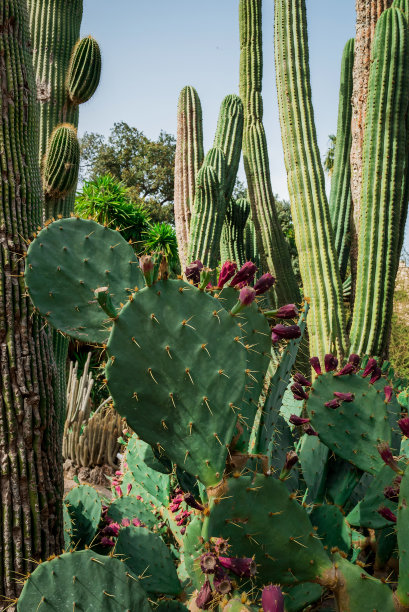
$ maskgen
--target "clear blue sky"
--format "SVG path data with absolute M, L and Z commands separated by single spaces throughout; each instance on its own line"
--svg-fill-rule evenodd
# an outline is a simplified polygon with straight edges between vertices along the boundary
M 176 134 L 176 111 L 179 92 L 187 84 L 193 85 L 199 93 L 203 109 L 205 148 L 211 147 L 221 99 L 229 93 L 238 93 L 239 63 L 238 0 L 152 0 L 84 0 L 83 35 L 91 34 L 100 42 L 103 58 L 103 68 L 100 86 L 93 98 L 80 108 L 79 135 L 90 130 L 107 135 L 114 122 L 125 121 L 141 130 L 150 138 L 157 138 L 161 129 Z M 307 0 L 307 8 L 312 86 L 316 125 L 322 155 L 328 146 L 328 134 L 336 132 L 340 63 L 344 44 L 355 32 L 355 0 Z M 274 70 L 273 43 L 273 0 L 263 0 L 264 79 L 263 83 L 264 121 L 267 137 L 273 190 L 285 199 L 288 195 L 279 125 Z M 408 231 L 405 248 L 409 248 Z M 240 178 L 244 179 L 244 173 L 241 167 Z

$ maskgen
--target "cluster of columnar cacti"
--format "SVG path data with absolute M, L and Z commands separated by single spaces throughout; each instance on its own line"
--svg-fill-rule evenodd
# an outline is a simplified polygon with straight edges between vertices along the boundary
M 90 221 L 72 218 L 54 221 L 43 229 L 28 250 L 26 281 L 32 299 L 42 314 L 67 334 L 84 334 L 107 347 L 106 379 L 116 407 L 137 434 L 128 438 L 122 465 L 112 483 L 113 500 L 105 508 L 94 490 L 84 485 L 71 490 L 64 503 L 66 554 L 59 557 L 68 570 L 58 573 L 55 559 L 44 563 L 27 579 L 18 606 L 22 612 L 45 601 L 56 604 L 65 592 L 64 609 L 71 610 L 84 590 L 77 568 L 82 568 L 88 579 L 92 562 L 101 566 L 93 580 L 92 593 L 103 611 L 134 598 L 143 606 L 156 605 L 184 610 L 186 601 L 200 609 L 263 606 L 265 611 L 301 610 L 331 590 L 341 610 L 402 610 L 407 605 L 405 539 L 409 418 L 395 396 L 400 384 L 387 363 L 380 367 L 374 358 L 361 361 L 357 354 L 339 366 L 335 356 L 327 354 L 322 367 L 317 357 L 310 360 L 316 375 L 312 381 L 296 373 L 287 392 L 305 320 L 307 304 L 298 325 L 277 323 L 297 316 L 295 305 L 286 305 L 274 310 L 262 310 L 262 296 L 275 282 L 269 273 L 255 280 L 256 266 L 248 261 L 240 270 L 231 262 L 224 263 L 216 285 L 209 284 L 209 272 L 198 260 L 186 270 L 186 280 L 157 280 L 158 268 L 150 257 L 141 260 L 142 274 L 130 246 L 116 233 Z M 366 573 L 363 567 L 373 550 L 377 550 L 377 564 L 389 567 L 399 545 L 402 557 L 396 590 Z M 280 362 L 265 397 L 262 390 L 270 361 L 271 343 L 293 338 L 283 349 Z M 115 590 L 105 573 L 110 567 L 115 575 L 123 568 L 129 580 L 117 579 Z M 366 541 L 366 528 L 375 528 L 374 541 Z M 93 236 L 99 243 L 98 257 L 93 257 Z M 46 273 L 49 287 L 40 282 Z M 54 260 L 46 255 L 52 248 Z

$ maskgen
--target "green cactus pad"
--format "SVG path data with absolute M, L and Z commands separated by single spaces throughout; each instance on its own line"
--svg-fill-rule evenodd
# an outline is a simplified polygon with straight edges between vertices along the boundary
M 163 593 L 173 595 L 180 593 L 181 587 L 169 549 L 159 536 L 141 527 L 130 526 L 120 530 L 115 549 L 115 554 L 120 556 L 128 567 L 130 572 L 140 578 L 144 590 L 149 593 Z
M 155 609 L 156 612 L 187 612 L 188 608 L 184 604 L 179 601 L 175 600 L 160 600 L 157 607 Z
M 408 535 L 409 515 L 409 467 L 407 467 L 401 481 L 400 488 L 399 501 L 397 515 L 397 536 L 399 551 L 399 572 L 398 585 L 396 593 L 398 600 L 402 605 L 409 606 L 409 539 Z
M 322 500 L 325 486 L 326 479 L 329 450 L 327 446 L 321 442 L 317 436 L 311 436 L 304 434 L 301 439 L 298 451 L 299 460 L 305 482 L 308 488 L 308 499 L 312 502 L 317 502 Z
M 327 469 L 326 486 L 325 495 L 330 502 L 336 505 L 343 507 L 347 502 L 358 483 L 361 477 L 363 472 L 347 461 L 340 458 L 335 455 L 331 455 L 328 461 Z
M 349 461 L 364 471 L 375 475 L 384 464 L 376 448 L 380 442 L 391 442 L 391 431 L 388 420 L 388 413 L 383 392 L 378 391 L 367 379 L 357 375 L 336 376 L 331 372 L 318 376 L 315 380 L 310 394 L 306 404 L 313 428 L 317 431 L 320 438 L 329 448 L 339 456 Z M 353 393 L 355 399 L 351 402 L 343 402 L 337 409 L 326 407 L 325 403 L 334 399 L 334 392 Z
M 272 477 L 257 474 L 255 478 L 243 476 L 227 480 L 228 488 L 212 507 L 209 517 L 205 518 L 204 528 L 202 534 L 207 541 L 210 537 L 222 537 L 229 540 L 231 545 L 230 556 L 254 557 L 258 568 L 255 578 L 260 585 L 275 582 L 285 585 L 314 580 L 323 572 L 331 568 L 331 563 L 320 540 L 315 534 L 306 511 L 288 491 L 284 483 Z
M 64 500 L 64 504 L 66 505 L 72 524 L 71 530 L 67 534 L 70 538 L 72 544 L 78 549 L 91 544 L 96 535 L 101 518 L 102 510 L 102 504 L 101 499 L 97 491 L 92 487 L 88 485 L 79 485 L 69 491 Z
M 43 165 L 43 184 L 45 196 L 51 199 L 57 199 L 66 196 L 70 191 L 74 189 L 77 183 L 80 157 L 80 148 L 75 127 L 69 124 L 60 124 L 51 134 Z
M 120 309 L 120 303 L 126 301 L 129 294 L 137 286 L 141 289 L 145 283 L 132 247 L 125 241 L 119 233 L 90 220 L 85 220 L 78 218 L 66 218 L 47 225 L 30 245 L 27 253 L 25 279 L 32 300 L 42 315 L 56 328 L 76 339 L 90 343 L 102 344 L 107 340 L 111 323 L 95 298 L 94 291 L 100 287 L 108 286 L 113 304 L 116 309 Z
M 285 602 L 285 608 L 286 612 L 301 612 L 310 604 L 321 598 L 323 591 L 322 587 L 320 585 L 311 583 L 304 583 L 287 588 L 286 587 Z
M 126 495 L 113 500 L 108 507 L 107 514 L 114 522 L 121 524 L 123 519 L 127 519 L 131 520 L 135 518 L 139 519 L 143 523 L 150 529 L 151 529 L 157 526 L 158 520 L 154 512 L 154 509 L 151 504 L 143 499 L 139 499 L 133 495 Z
M 203 519 L 196 515 L 190 522 L 187 527 L 182 546 L 184 560 L 186 571 L 195 588 L 200 588 L 203 577 L 200 568 L 200 564 L 198 560 L 200 556 L 204 551 L 204 541 L 201 536 L 202 532 Z
M 72 533 L 73 527 L 69 511 L 68 512 L 67 504 L 63 502 L 63 513 L 64 535 L 64 548 L 66 551 L 70 550 L 72 543 Z
M 393 511 L 396 515 L 397 503 L 385 498 L 384 493 L 385 487 L 392 485 L 397 475 L 388 465 L 384 465 L 371 482 L 364 496 L 346 517 L 349 524 L 357 526 L 366 527 L 374 529 L 380 529 L 392 524 L 380 515 L 377 511 L 380 507 L 384 506 Z
M 69 97 L 72 102 L 77 105 L 88 101 L 94 94 L 99 84 L 101 72 L 101 54 L 99 46 L 96 40 L 93 37 L 89 36 L 78 41 L 73 50 L 68 69 L 67 80 L 67 88 Z
M 103 556 L 98 554 L 91 550 L 84 550 L 62 554 L 49 561 L 39 564 L 35 570 L 26 581 L 17 604 L 17 612 L 32 612 L 36 611 L 57 612 L 73 612 L 73 610 L 85 610 L 89 612 L 116 612 L 125 610 L 129 611 L 147 612 L 151 611 L 145 592 L 138 580 L 129 573 L 127 566 L 116 558 Z
M 127 466 L 122 483 L 122 490 L 125 491 L 128 484 L 132 484 L 132 495 L 141 495 L 147 502 L 152 501 L 155 506 L 167 505 L 169 501 L 170 487 L 170 479 L 168 475 L 151 468 L 145 460 L 149 453 L 153 454 L 152 448 L 148 444 L 141 440 L 134 434 L 129 440 L 124 458 L 124 462 Z
M 108 385 L 117 409 L 141 438 L 165 452 L 170 459 L 195 476 L 206 486 L 213 486 L 222 479 L 227 453 L 227 447 L 231 441 L 237 418 L 234 408 L 241 398 L 245 380 L 246 350 L 240 342 L 236 320 L 223 309 L 218 301 L 183 281 L 168 280 L 159 282 L 137 293 L 133 301 L 128 302 L 115 322 L 108 344 L 109 357 L 106 370 Z
M 338 506 L 327 504 L 315 506 L 309 516 L 312 526 L 317 527 L 318 534 L 329 551 L 334 547 L 338 548 L 346 553 L 350 552 L 352 544 L 352 537 L 351 530 L 346 522 L 343 514 Z

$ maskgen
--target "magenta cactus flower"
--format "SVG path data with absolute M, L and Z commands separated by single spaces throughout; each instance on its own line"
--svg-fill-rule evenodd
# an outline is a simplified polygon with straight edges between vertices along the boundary
M 221 566 L 235 574 L 242 577 L 249 577 L 254 576 L 257 570 L 256 564 L 253 558 L 235 558 L 223 557 L 219 556 L 218 560 Z
M 355 396 L 354 395 L 353 393 L 348 392 L 342 393 L 344 392 L 334 392 L 333 395 L 338 399 L 344 402 L 351 402 L 353 401 Z
M 203 609 L 205 610 L 209 608 L 213 600 L 213 594 L 210 583 L 207 579 L 203 585 L 198 594 L 195 601 L 196 605 L 199 609 Z
M 251 262 L 246 262 L 242 267 L 235 275 L 229 285 L 233 287 L 243 283 L 249 284 L 252 281 L 257 270 L 257 268 L 255 264 Z
M 257 281 L 254 286 L 255 292 L 256 290 L 256 295 L 261 295 L 267 292 L 274 285 L 275 281 L 275 277 L 274 277 L 269 273 L 267 273 L 263 275 Z
M 271 585 L 264 587 L 262 593 L 262 604 L 263 612 L 284 612 L 284 596 L 279 586 L 275 585 Z
M 317 375 L 321 375 L 322 373 L 321 365 L 318 357 L 313 357 L 309 360 L 312 367 L 315 371 Z
M 299 312 L 295 304 L 288 304 L 279 308 L 276 312 L 274 316 L 278 318 L 285 319 L 293 319 L 299 316 Z
M 219 276 L 217 287 L 222 289 L 227 282 L 233 277 L 237 269 L 237 264 L 234 262 L 226 261 L 222 266 Z
M 301 335 L 301 331 L 298 325 L 292 325 L 288 326 L 280 324 L 278 324 L 272 328 L 272 339 L 273 343 L 275 343 L 282 339 L 287 340 L 299 338 Z
M 338 360 L 334 355 L 330 354 L 326 354 L 324 358 L 324 365 L 326 373 L 336 370 L 336 369 L 338 365 Z
M 302 426 L 302 425 L 310 423 L 310 419 L 308 418 L 303 418 L 298 416 L 294 414 L 292 414 L 289 419 L 289 422 L 294 425 L 297 426 Z
M 371 375 L 377 367 L 377 362 L 375 359 L 371 358 L 370 358 L 367 363 L 364 369 L 364 371 L 362 375 L 363 377 L 367 377 L 370 373 Z
M 188 281 L 190 281 L 196 286 L 198 286 L 200 282 L 200 274 L 203 267 L 203 263 L 199 260 L 195 260 L 185 268 L 185 275 Z
M 382 517 L 389 521 L 393 523 L 397 523 L 397 518 L 395 514 L 388 508 L 384 506 L 380 507 L 377 511 Z
M 293 377 L 293 380 L 303 386 L 307 386 L 311 388 L 312 384 L 303 374 L 299 373 L 295 373 Z
M 123 493 L 121 488 L 118 484 L 116 487 L 115 485 L 115 490 L 118 496 L 121 497 L 123 496 Z
M 298 383 L 294 383 L 290 388 L 293 393 L 295 399 L 301 401 L 306 400 L 308 399 L 308 395 L 305 391 L 303 387 Z
M 404 436 L 409 437 L 409 417 L 403 417 L 405 418 L 401 418 L 398 422 L 398 424 Z
M 235 315 L 241 311 L 245 307 L 250 305 L 254 300 L 256 296 L 256 293 L 253 287 L 246 286 L 241 289 L 239 294 L 239 298 L 237 302 L 231 310 L 231 315 Z

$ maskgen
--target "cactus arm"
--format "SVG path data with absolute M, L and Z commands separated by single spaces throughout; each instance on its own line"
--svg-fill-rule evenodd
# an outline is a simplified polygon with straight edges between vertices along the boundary
M 187 256 L 191 215 L 195 199 L 196 177 L 204 159 L 203 142 L 202 111 L 199 96 L 193 87 L 187 86 L 180 93 L 177 118 L 177 138 L 175 164 L 175 188 L 174 201 L 175 223 L 181 267 L 183 271 L 188 263 Z
M 240 94 L 244 107 L 243 155 L 253 219 L 257 234 L 258 245 L 263 269 L 272 273 L 278 279 L 275 289 L 278 304 L 301 301 L 295 277 L 292 271 L 290 254 L 278 218 L 271 184 L 266 137 L 262 121 L 263 113 L 261 92 L 262 82 L 262 46 L 261 23 L 261 0 L 240 0 L 239 8 L 241 53 L 240 58 Z
M 231 199 L 226 208 L 226 214 L 223 225 L 220 246 L 221 260 L 223 264 L 226 260 L 235 261 L 239 268 L 246 262 L 245 235 L 245 229 L 250 211 L 250 204 L 246 198 L 241 198 L 236 201 Z M 255 260 L 250 258 L 249 260 L 256 263 Z
M 296 240 L 300 263 L 300 270 L 304 288 L 304 295 L 312 299 L 308 323 L 311 353 L 319 356 L 336 351 L 341 357 L 346 350 L 347 342 L 341 283 L 324 183 L 324 175 L 318 148 L 311 97 L 305 0 L 280 0 L 275 3 L 275 58 L 280 120 L 292 214 L 294 220 Z
M 354 39 L 350 39 L 345 46 L 342 59 L 337 131 L 334 161 L 334 169 L 331 181 L 331 188 L 329 204 L 331 220 L 335 237 L 335 246 L 339 261 L 341 279 L 345 280 L 349 258 L 350 238 L 350 220 L 352 201 L 350 182 L 351 178 L 350 161 L 350 153 L 352 141 L 351 127 L 352 108 L 351 104 L 352 86 L 352 74 L 354 55 Z
M 351 333 L 352 351 L 360 354 L 383 355 L 387 347 L 393 300 L 394 285 L 399 254 L 397 252 L 401 202 L 401 188 L 405 163 L 406 139 L 406 117 L 409 95 L 409 33 L 408 24 L 403 12 L 394 7 L 383 12 L 377 24 L 373 44 L 363 150 L 363 185 L 361 197 L 361 231 L 358 238 L 358 265 Z
M 243 105 L 241 99 L 235 95 L 229 95 L 224 98 L 221 105 L 218 122 L 213 147 L 221 149 L 225 155 L 226 161 L 225 196 L 227 202 L 231 199 L 233 192 L 241 155 L 241 151 L 243 131 Z

